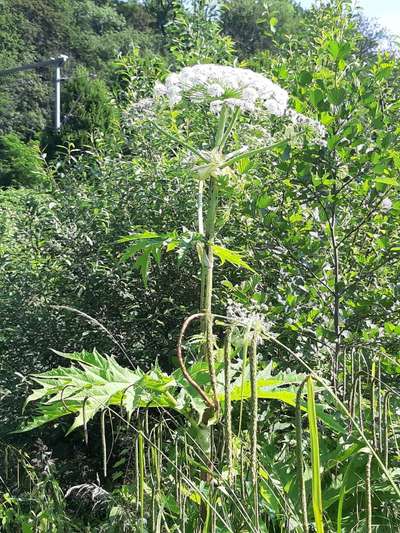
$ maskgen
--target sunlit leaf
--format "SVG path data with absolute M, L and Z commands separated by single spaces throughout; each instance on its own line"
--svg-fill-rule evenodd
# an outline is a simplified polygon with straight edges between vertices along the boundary
M 236 266 L 241 267 L 254 272 L 254 270 L 242 259 L 242 255 L 235 251 L 229 250 L 223 247 L 216 245 L 212 245 L 212 248 L 215 255 L 220 259 L 222 264 L 227 262 Z

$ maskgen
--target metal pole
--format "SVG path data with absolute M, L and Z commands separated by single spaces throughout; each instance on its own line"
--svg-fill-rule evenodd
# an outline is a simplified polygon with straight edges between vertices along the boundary
M 55 61 L 54 66 L 55 66 L 54 75 L 54 130 L 57 134 L 60 130 L 61 126 L 61 80 L 62 82 L 61 73 L 61 66 L 67 61 L 68 57 L 64 55 L 60 55 Z
M 61 68 L 59 63 L 55 64 L 54 77 L 54 129 L 57 134 L 60 130 L 61 124 Z
M 56 58 L 52 58 L 40 62 L 28 64 L 13 68 L 10 69 L 0 70 L 0 77 L 9 75 L 28 70 L 32 70 L 49 66 L 54 66 L 54 76 L 53 80 L 54 88 L 54 116 L 53 123 L 55 132 L 59 132 L 61 125 L 61 83 L 62 79 L 61 74 L 61 68 L 69 58 L 65 55 L 61 55 Z

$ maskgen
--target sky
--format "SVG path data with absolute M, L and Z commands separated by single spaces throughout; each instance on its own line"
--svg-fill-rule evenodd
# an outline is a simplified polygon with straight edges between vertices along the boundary
M 380 24 L 393 33 L 400 34 L 400 0 L 357 0 L 356 4 L 363 8 L 365 15 L 369 18 L 374 18 L 378 20 Z M 313 2 L 313 0 L 298 0 L 303 7 L 309 7 Z

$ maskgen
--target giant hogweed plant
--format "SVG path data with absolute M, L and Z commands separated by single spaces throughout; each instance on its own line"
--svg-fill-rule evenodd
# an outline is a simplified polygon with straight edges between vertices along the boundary
M 205 457 L 202 469 L 206 492 L 199 492 L 202 503 L 201 520 L 203 530 L 216 530 L 217 518 L 226 526 L 226 521 L 217 509 L 219 499 L 215 495 L 211 481 L 219 476 L 213 465 L 214 448 L 212 426 L 224 426 L 226 476 L 219 477 L 234 484 L 239 469 L 243 469 L 243 455 L 239 463 L 237 450 L 247 446 L 242 426 L 244 400 L 251 399 L 250 428 L 248 432 L 249 468 L 252 484 L 251 531 L 260 531 L 263 527 L 260 520 L 258 483 L 269 478 L 259 461 L 258 422 L 258 404 L 260 399 L 275 399 L 297 408 L 298 472 L 302 513 L 294 513 L 296 528 L 307 529 L 309 510 L 307 506 L 301 451 L 301 410 L 308 411 L 312 458 L 312 507 L 316 531 L 324 531 L 318 441 L 317 416 L 336 431 L 344 432 L 321 407 L 315 405 L 313 382 L 317 382 L 329 394 L 340 409 L 351 421 L 357 432 L 398 495 L 399 491 L 384 463 L 351 414 L 329 386 L 293 352 L 282 344 L 271 332 L 263 310 L 245 309 L 233 302 L 225 316 L 213 312 L 214 257 L 249 271 L 253 270 L 240 253 L 224 247 L 217 230 L 219 211 L 222 203 L 227 204 L 231 194 L 240 189 L 240 167 L 256 156 L 284 149 L 289 143 L 300 143 L 304 136 L 311 137 L 317 143 L 323 143 L 324 129 L 316 122 L 288 108 L 288 93 L 265 77 L 249 70 L 213 65 L 196 65 L 169 76 L 164 84 L 156 84 L 154 97 L 133 105 L 132 113 L 146 112 L 152 128 L 173 143 L 188 150 L 193 182 L 197 189 L 197 228 L 181 231 L 175 228 L 162 234 L 149 229 L 120 238 L 120 243 L 131 243 L 122 255 L 125 260 L 135 257 L 135 266 L 139 269 L 146 285 L 152 259 L 160 263 L 162 253 L 176 251 L 180 257 L 193 247 L 197 251 L 200 267 L 199 310 L 184 321 L 177 344 L 178 369 L 168 376 L 157 365 L 149 372 L 124 368 L 112 357 L 100 355 L 96 350 L 70 354 L 56 353 L 78 364 L 69 368 L 61 367 L 31 378 L 42 387 L 33 392 L 26 402 L 40 400 L 38 415 L 22 429 L 26 431 L 69 414 L 76 414 L 70 430 L 83 426 L 86 440 L 89 421 L 100 411 L 105 477 L 107 473 L 106 441 L 104 434 L 106 410 L 124 409 L 128 422 L 137 409 L 157 408 L 175 411 L 187 420 L 195 444 Z M 207 146 L 196 147 L 177 131 L 165 128 L 159 118 L 171 114 L 171 107 L 186 112 L 196 105 L 207 114 L 213 129 Z M 307 405 L 301 399 L 303 375 L 288 373 L 272 374 L 272 366 L 259 371 L 258 346 L 266 339 L 276 343 L 298 360 L 307 369 Z M 197 361 L 187 367 L 183 353 L 186 331 L 197 320 L 200 327 Z M 270 126 L 263 143 L 254 139 L 254 145 L 237 146 L 242 134 L 251 122 L 265 122 Z M 237 436 L 232 433 L 232 404 L 235 400 L 240 404 Z M 217 327 L 225 340 L 218 347 Z M 142 489 L 140 517 L 144 520 Z

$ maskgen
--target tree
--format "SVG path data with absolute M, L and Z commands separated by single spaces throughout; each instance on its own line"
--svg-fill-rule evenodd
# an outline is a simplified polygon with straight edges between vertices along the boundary
M 229 0 L 223 4 L 221 11 L 221 22 L 224 33 L 230 36 L 237 45 L 243 57 L 250 55 L 258 51 L 265 50 L 273 48 L 276 39 L 273 38 L 275 33 L 278 38 L 286 33 L 299 33 L 298 26 L 302 16 L 302 11 L 295 3 L 290 0 L 276 0 L 266 3 L 261 0 Z

